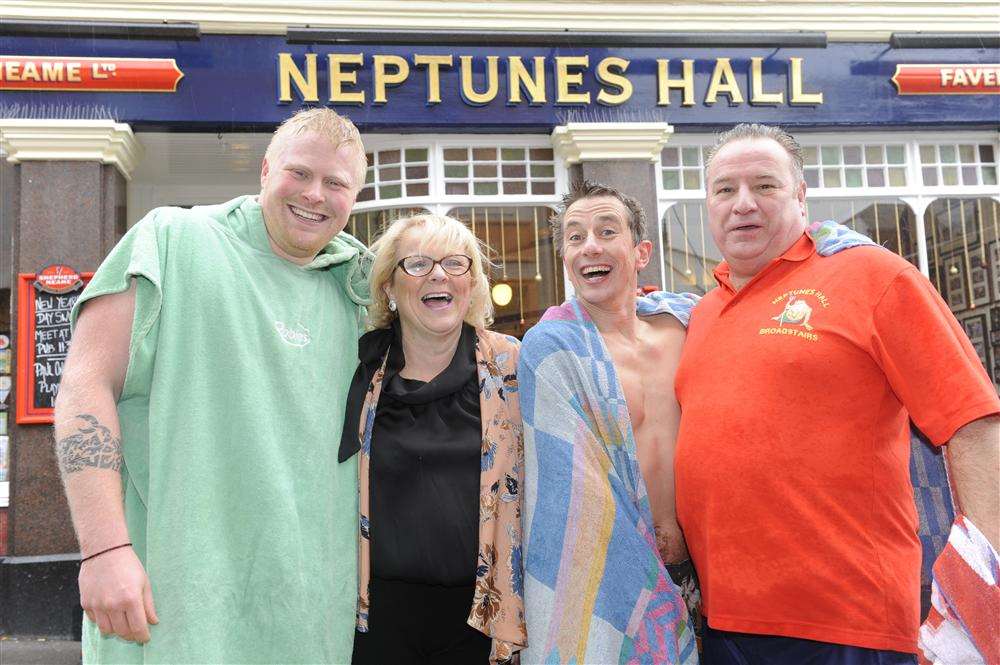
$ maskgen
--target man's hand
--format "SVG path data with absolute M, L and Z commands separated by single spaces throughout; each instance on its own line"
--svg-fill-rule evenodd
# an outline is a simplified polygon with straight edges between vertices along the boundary
M 126 640 L 144 644 L 150 640 L 149 625 L 158 623 L 149 580 L 144 568 L 130 546 L 108 552 L 85 562 L 81 565 L 79 577 L 81 604 L 90 620 L 97 624 L 103 635 L 117 635 Z

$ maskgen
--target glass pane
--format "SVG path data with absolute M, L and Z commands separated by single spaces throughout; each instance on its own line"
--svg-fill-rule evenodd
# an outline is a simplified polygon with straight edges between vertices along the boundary
M 449 164 L 444 167 L 445 177 L 452 178 L 463 178 L 468 177 L 468 164 Z
M 865 160 L 867 164 L 871 165 L 884 163 L 883 146 L 865 146 Z
M 501 151 L 502 160 L 507 161 L 523 161 L 525 158 L 525 148 L 503 148 Z
M 428 177 L 428 166 L 408 166 L 406 169 L 406 179 L 423 179 Z
M 675 166 L 679 165 L 679 157 L 677 148 L 664 148 L 661 153 L 661 158 L 663 166 Z
M 962 184 L 967 185 L 976 185 L 978 182 L 975 166 L 964 166 L 961 168 L 962 180 Z
M 527 181 L 523 180 L 519 180 L 517 181 L 505 181 L 503 184 L 503 190 L 504 194 L 527 194 Z
M 956 149 L 955 146 L 945 145 L 941 145 L 939 149 L 941 159 L 941 163 L 955 163 L 957 159 Z
M 375 179 L 374 176 L 374 168 L 370 168 L 366 170 L 366 175 L 365 184 L 369 184 L 373 183 Z
M 531 171 L 531 178 L 537 178 L 541 177 L 543 178 L 554 177 L 554 166 L 551 165 L 532 163 L 530 167 Z
M 890 186 L 897 187 L 906 186 L 906 174 L 905 169 L 901 168 L 888 168 Z
M 942 184 L 946 186 L 953 186 L 959 184 L 958 177 L 958 169 L 955 167 L 942 167 Z
M 696 147 L 686 147 L 682 149 L 682 164 L 686 166 L 699 166 L 698 157 L 699 149 Z
M 402 197 L 402 186 L 398 184 L 394 185 L 381 186 L 379 189 L 379 199 L 398 198 Z
M 546 194 L 554 194 L 555 186 L 554 182 L 536 182 L 532 182 L 531 189 L 532 187 L 532 193 L 537 195 Z
M 429 194 L 429 183 L 410 183 L 406 185 L 407 196 L 425 196 Z
M 365 157 L 366 159 L 366 164 L 371 165 L 375 162 L 373 161 L 374 157 L 373 153 L 366 153 Z
M 524 178 L 527 174 L 527 167 L 523 164 L 514 164 L 508 165 L 506 164 L 502 166 L 502 175 L 506 178 Z
M 683 173 L 683 188 L 686 190 L 696 190 L 700 188 L 700 171 L 695 169 L 685 169 Z
M 473 186 L 473 193 L 477 195 L 494 195 L 498 194 L 498 184 L 495 182 L 475 182 Z
M 898 145 L 891 145 L 886 147 L 887 153 L 887 162 L 891 164 L 903 164 L 905 161 L 905 151 L 904 146 Z M 933 152 L 933 147 L 931 147 L 931 148 Z M 933 159 L 929 160 L 933 162 Z
M 400 150 L 393 150 L 391 151 L 379 151 L 378 156 L 379 164 L 397 164 L 400 160 Z
M 357 202 L 372 201 L 375 197 L 374 192 L 374 188 L 370 187 L 365 187 L 367 188 L 362 189 L 357 198 Z
M 996 167 L 990 166 L 983 166 L 982 171 L 983 185 L 997 185 L 997 171 Z
M 923 167 L 922 170 L 922 177 L 924 185 L 937 185 L 938 181 L 936 169 L 933 167 Z
M 551 148 L 533 148 L 529 150 L 530 159 L 533 161 L 553 161 L 553 152 Z
M 680 180 L 679 173 L 675 171 L 663 171 L 663 183 L 664 189 L 671 190 L 675 190 L 679 189 Z
M 980 161 L 984 163 L 994 163 L 994 150 L 992 145 L 983 144 L 979 146 Z
M 847 164 L 861 164 L 861 148 L 858 146 L 845 146 L 843 149 L 844 162 Z
M 401 179 L 401 169 L 397 166 L 384 168 L 379 168 L 379 178 L 380 182 L 397 181 Z
M 959 149 L 960 162 L 964 163 L 975 163 L 975 150 L 973 145 L 960 145 Z
M 497 148 L 473 148 L 473 160 L 497 160 Z
M 866 173 L 868 181 L 868 185 L 871 187 L 881 187 L 885 186 L 885 179 L 883 171 L 881 168 L 869 168 Z
M 425 148 L 410 148 L 405 150 L 405 160 L 410 163 L 415 162 L 423 162 L 428 160 L 428 150 Z
M 931 164 L 936 162 L 935 150 L 935 146 L 931 145 L 920 145 L 920 155 L 921 163 L 926 164 Z
M 817 148 L 811 146 L 809 147 L 804 147 L 803 150 L 804 163 L 808 165 L 814 165 L 818 163 L 817 160 L 818 153 L 817 152 Z
M 863 181 L 861 169 L 846 169 L 845 172 L 846 187 L 863 187 Z
M 824 187 L 830 188 L 831 187 L 841 187 L 841 178 L 839 169 L 824 169 L 823 172 Z
M 822 156 L 822 162 L 824 165 L 829 164 L 836 164 L 840 163 L 840 151 L 839 147 L 833 146 L 825 146 L 821 148 Z
M 486 177 L 495 178 L 497 175 L 497 167 L 495 163 L 488 164 L 475 164 L 474 166 L 473 173 L 475 177 Z
M 464 161 L 468 160 L 468 152 L 466 148 L 447 148 L 443 150 L 444 155 L 444 159 L 450 161 Z
M 815 169 L 807 169 L 804 174 L 805 180 L 808 188 L 818 188 L 819 184 L 818 171 Z
M 459 195 L 468 194 L 468 183 L 446 183 L 445 188 L 445 193 L 448 195 Z

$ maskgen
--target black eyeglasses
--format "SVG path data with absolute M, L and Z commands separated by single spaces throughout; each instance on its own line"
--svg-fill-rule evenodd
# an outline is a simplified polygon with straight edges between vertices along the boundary
M 397 262 L 397 266 L 410 275 L 416 277 L 426 276 L 432 272 L 435 265 L 439 264 L 446 273 L 453 276 L 460 276 L 465 274 L 471 269 L 472 259 L 466 255 L 456 254 L 447 256 L 439 260 L 435 260 L 425 256 L 417 255 L 406 257 Z

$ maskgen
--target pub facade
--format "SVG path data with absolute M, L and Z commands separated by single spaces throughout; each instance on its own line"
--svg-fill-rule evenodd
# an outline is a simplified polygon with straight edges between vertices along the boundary
M 279 9 L 225 2 L 201 9 L 186 3 L 158 3 L 156 11 L 122 3 L 12 2 L 0 26 L 0 490 L 0 634 L 78 635 L 75 578 L 79 557 L 51 448 L 51 406 L 69 339 L 65 311 L 113 244 L 152 207 L 214 203 L 258 190 L 261 159 L 274 126 L 299 108 L 324 104 L 351 118 L 362 132 L 370 167 L 346 231 L 369 244 L 392 219 L 421 210 L 462 219 L 492 249 L 496 329 L 519 336 L 568 291 L 547 220 L 572 181 L 585 177 L 619 187 L 640 200 L 649 216 L 654 258 L 640 276 L 641 285 L 702 294 L 714 286 L 712 271 L 721 258 L 706 228 L 704 163 L 716 133 L 742 121 L 780 124 L 803 144 L 810 217 L 846 223 L 913 263 L 932 281 L 966 331 L 993 381 L 1000 389 L 1000 40 L 993 3 L 901 3 L 898 16 L 886 16 L 884 3 L 772 3 L 749 11 L 726 4 L 539 2 L 532 12 L 522 3 L 284 3 Z

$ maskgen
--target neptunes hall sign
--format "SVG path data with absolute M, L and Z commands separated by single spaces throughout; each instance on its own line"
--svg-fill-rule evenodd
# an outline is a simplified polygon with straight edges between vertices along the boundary
M 282 51 L 277 54 L 278 83 L 277 100 L 282 103 L 305 102 L 351 105 L 384 105 L 403 88 L 419 88 L 421 97 L 428 106 L 462 100 L 468 106 L 482 106 L 501 100 L 508 106 L 539 106 L 543 105 L 584 106 L 595 104 L 611 107 L 623 105 L 636 93 L 636 80 L 654 85 L 655 105 L 663 107 L 726 104 L 734 106 L 746 103 L 756 106 L 816 106 L 824 104 L 824 91 L 807 87 L 805 58 L 792 56 L 782 60 L 755 56 L 735 61 L 727 56 L 702 61 L 691 58 L 655 58 L 655 76 L 629 77 L 633 61 L 616 55 L 599 58 L 588 55 L 519 56 L 414 53 L 408 56 L 385 53 L 308 53 L 298 56 Z M 645 58 L 639 66 L 650 67 L 650 60 Z M 709 76 L 695 76 L 708 69 Z

